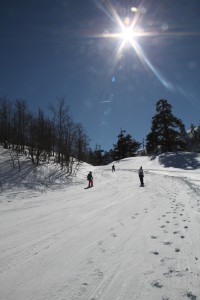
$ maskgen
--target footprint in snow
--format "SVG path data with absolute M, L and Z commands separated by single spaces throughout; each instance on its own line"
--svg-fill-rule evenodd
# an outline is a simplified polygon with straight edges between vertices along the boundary
M 112 233 L 113 238 L 114 237 L 117 237 L 117 234 L 116 233 Z
M 95 269 L 93 273 L 93 275 L 97 276 L 98 277 L 103 277 L 104 275 L 104 273 L 99 269 Z
M 175 252 L 180 252 L 180 249 L 179 248 L 175 248 Z
M 82 295 L 86 293 L 87 292 L 87 288 L 88 284 L 84 282 L 80 288 L 79 295 Z
M 184 276 L 184 273 L 180 271 L 178 271 L 174 269 L 169 269 L 169 271 L 165 273 L 163 273 L 163 276 L 168 277 L 180 277 Z
M 162 288 L 163 286 L 161 282 L 161 280 L 155 280 L 151 282 L 151 286 L 154 287 L 158 288 Z
M 164 242 L 163 244 L 169 246 L 170 246 L 174 243 L 169 241 L 168 242 Z
M 166 257 L 163 258 L 159 261 L 163 264 L 161 265 L 165 265 L 168 261 L 171 262 L 169 261 L 174 260 L 174 258 Z
M 152 239 L 157 239 L 159 237 L 157 236 L 151 236 Z
M 197 296 L 192 294 L 192 292 L 186 292 L 185 296 L 186 296 L 192 300 L 197 300 L 198 299 Z

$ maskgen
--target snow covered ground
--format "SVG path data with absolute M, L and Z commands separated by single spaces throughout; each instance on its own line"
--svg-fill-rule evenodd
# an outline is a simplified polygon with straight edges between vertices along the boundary
M 0 300 L 97 300 L 167 300 L 186 299 L 193 300 L 200 299 L 200 156 L 190 153 L 168 154 L 153 158 L 141 157 L 125 159 L 115 164 L 116 172 L 112 173 L 111 166 L 93 167 L 86 164 L 82 165 L 76 178 L 70 179 L 54 165 L 44 165 L 34 169 L 30 162 L 25 158 L 21 158 L 21 171 L 13 167 L 8 151 L 0 147 Z M 85 191 L 87 172 L 93 171 L 94 187 Z M 145 172 L 145 187 L 140 187 L 137 171 L 141 165 Z

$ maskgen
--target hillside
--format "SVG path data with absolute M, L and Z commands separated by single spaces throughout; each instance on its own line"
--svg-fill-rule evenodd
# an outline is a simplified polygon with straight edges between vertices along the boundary
M 53 159 L 48 163 L 46 162 L 39 165 L 33 165 L 30 158 L 24 155 L 19 156 L 14 158 L 14 167 L 13 164 L 13 155 L 11 151 L 0 146 L 0 188 L 4 196 L 1 200 L 10 199 L 11 202 L 15 199 L 22 199 L 26 198 L 35 197 L 43 193 L 64 188 L 70 184 L 79 184 L 83 177 L 82 170 L 86 169 L 88 164 L 84 163 L 79 167 L 79 172 L 77 177 L 69 175 L 65 169 L 61 169 L 60 165 L 54 163 Z M 20 172 L 19 170 L 18 159 L 20 163 Z
M 0 180 L 1 184 L 0 205 L 0 287 L 0 298 L 7 300 L 54 300 L 76 300 L 97 299 L 104 300 L 161 300 L 200 299 L 200 160 L 200 155 L 188 153 L 167 154 L 152 158 L 146 157 L 138 157 L 125 159 L 115 164 L 117 172 L 111 173 L 111 165 L 98 167 L 93 167 L 86 164 L 82 165 L 76 177 L 70 178 L 54 164 L 44 165 L 33 169 L 28 160 L 22 157 L 21 172 L 13 167 L 7 151 L 1 148 L 0 163 Z M 94 187 L 85 191 L 86 176 L 89 170 L 93 171 Z M 137 171 L 143 165 L 145 187 L 140 187 Z

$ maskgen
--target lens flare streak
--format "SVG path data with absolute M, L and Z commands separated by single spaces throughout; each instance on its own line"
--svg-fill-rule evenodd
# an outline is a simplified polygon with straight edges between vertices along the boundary
M 150 31 L 138 30 L 139 26 L 141 26 L 144 16 L 144 14 L 140 13 L 142 11 L 140 7 L 138 8 L 130 8 L 130 11 L 134 12 L 134 16 L 131 23 L 129 18 L 127 17 L 124 22 L 122 20 L 113 5 L 109 1 L 105 1 L 105 6 L 98 6 L 108 17 L 118 25 L 119 32 L 106 33 L 100 34 L 95 36 L 99 38 L 116 39 L 122 40 L 116 51 L 115 59 L 117 60 L 120 55 L 123 51 L 126 45 L 129 44 L 132 48 L 143 65 L 149 68 L 157 79 L 168 89 L 173 90 L 175 89 L 173 85 L 168 81 L 164 77 L 153 65 L 145 54 L 137 39 L 139 37 L 153 37 L 166 38 L 179 36 L 194 35 L 200 35 L 200 32 L 178 32 L 160 31 L 156 30 L 154 31 Z M 97 4 L 96 0 L 93 1 Z

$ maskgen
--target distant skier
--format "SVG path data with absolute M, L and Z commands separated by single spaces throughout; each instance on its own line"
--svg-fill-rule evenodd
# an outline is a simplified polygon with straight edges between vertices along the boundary
M 92 172 L 90 171 L 87 176 L 88 184 L 88 188 L 93 187 L 93 179 Z
M 115 165 L 113 165 L 112 168 L 112 172 L 115 172 Z
M 144 179 L 144 173 L 142 167 L 143 166 L 141 166 L 138 172 L 138 173 L 140 180 L 141 186 L 144 186 L 143 177 Z

